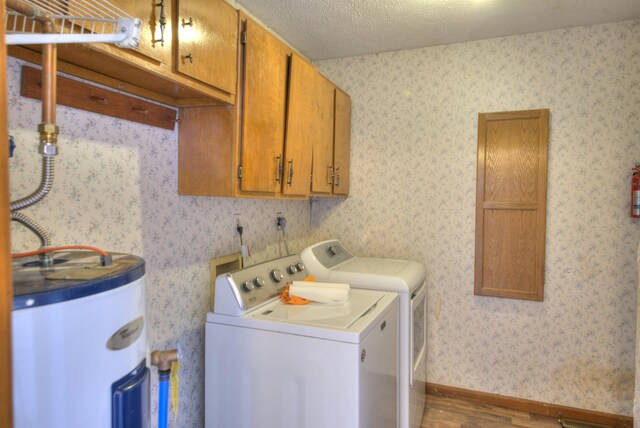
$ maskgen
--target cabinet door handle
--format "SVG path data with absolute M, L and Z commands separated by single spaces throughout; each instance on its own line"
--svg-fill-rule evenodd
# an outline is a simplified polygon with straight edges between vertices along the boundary
M 183 27 L 188 26 L 193 26 L 193 18 L 191 17 L 190 16 L 188 21 L 185 21 L 184 17 L 181 21 Z
M 340 183 L 340 167 L 338 166 L 336 167 L 335 168 L 335 186 L 338 187 Z
M 188 59 L 190 63 L 193 63 L 193 57 L 192 53 L 188 53 L 190 54 L 183 56 L 183 59 L 186 60 Z
M 334 174 L 333 166 L 332 165 L 328 165 L 328 184 L 333 184 L 333 180 Z
M 276 161 L 276 182 L 279 183 L 281 182 L 282 175 L 283 171 L 282 156 L 277 156 Z
M 160 15 L 159 19 L 160 29 L 160 39 L 156 39 L 152 40 L 152 43 L 160 43 L 162 47 L 163 45 L 164 47 L 164 31 L 167 23 L 165 14 L 164 9 L 164 0 L 160 0 L 158 3 L 154 3 L 154 7 L 160 7 Z
M 288 179 L 287 183 L 290 187 L 292 184 L 292 180 L 294 172 L 293 167 L 293 159 L 292 159 L 288 162 L 289 166 Z

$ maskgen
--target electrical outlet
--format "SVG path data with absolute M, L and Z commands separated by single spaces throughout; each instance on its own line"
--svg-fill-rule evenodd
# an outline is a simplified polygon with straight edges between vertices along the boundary
M 234 234 L 239 234 L 238 227 L 243 227 L 241 214 L 237 213 L 234 213 L 233 218 L 233 228 Z
M 278 216 L 276 220 L 277 231 L 285 228 L 286 226 L 286 218 L 283 216 Z

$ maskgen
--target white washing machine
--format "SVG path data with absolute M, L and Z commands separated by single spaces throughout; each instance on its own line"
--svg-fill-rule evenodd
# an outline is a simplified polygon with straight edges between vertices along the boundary
M 301 252 L 301 257 L 308 270 L 317 280 L 348 283 L 353 287 L 375 290 L 393 291 L 399 294 L 399 347 L 398 428 L 420 428 L 423 416 L 426 396 L 426 386 L 424 381 L 426 377 L 426 271 L 424 265 L 417 262 L 391 259 L 359 257 L 348 252 L 338 240 L 329 240 L 314 244 Z
M 205 358 L 205 428 L 386 428 L 397 425 L 397 388 L 398 300 L 397 293 L 352 289 L 347 302 L 338 306 L 312 302 L 305 305 L 291 305 L 281 302 L 279 295 L 287 282 L 305 279 L 307 273 L 299 257 L 294 255 L 253 266 L 220 276 L 216 279 L 214 312 L 207 314 Z

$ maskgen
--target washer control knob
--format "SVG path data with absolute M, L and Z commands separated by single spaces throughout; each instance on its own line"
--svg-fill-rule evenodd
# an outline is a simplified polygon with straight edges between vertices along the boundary
M 296 264 L 297 270 L 300 272 L 304 271 L 305 269 L 304 263 L 300 262 Z
M 265 285 L 265 281 L 261 277 L 257 277 L 254 279 L 254 283 L 256 287 L 263 287 Z
M 242 287 L 246 292 L 250 292 L 254 290 L 255 286 L 254 285 L 251 281 L 245 281 L 242 286 Z
M 298 272 L 298 269 L 296 265 L 291 265 L 287 268 L 287 272 L 292 275 Z
M 329 254 L 332 256 L 334 256 L 338 254 L 337 248 L 333 246 L 329 246 L 328 249 Z
M 283 279 L 284 278 L 281 272 L 277 269 L 273 269 L 270 274 L 273 281 L 277 283 L 281 282 Z

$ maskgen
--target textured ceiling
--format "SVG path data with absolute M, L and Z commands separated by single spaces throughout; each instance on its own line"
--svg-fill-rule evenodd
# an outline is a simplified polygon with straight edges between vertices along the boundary
M 579 26 L 636 19 L 640 19 L 640 0 L 234 0 L 240 5 L 287 41 L 311 60 L 327 59 L 475 40 Z

